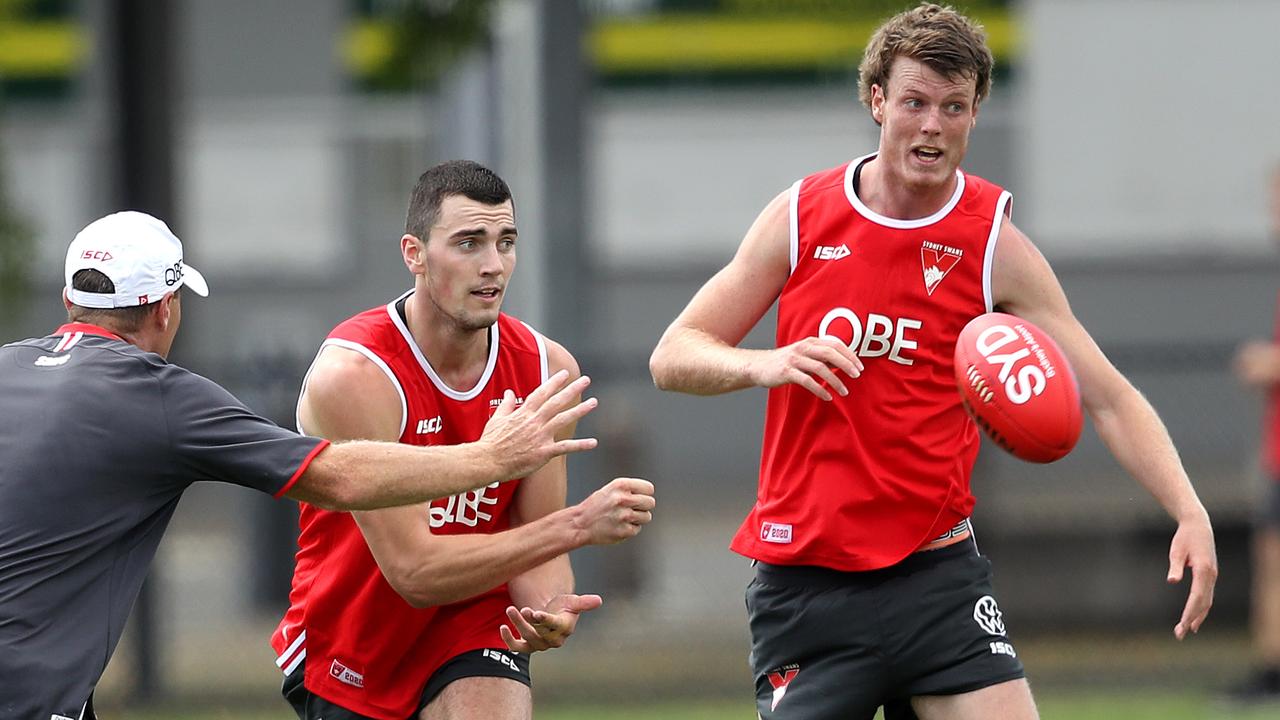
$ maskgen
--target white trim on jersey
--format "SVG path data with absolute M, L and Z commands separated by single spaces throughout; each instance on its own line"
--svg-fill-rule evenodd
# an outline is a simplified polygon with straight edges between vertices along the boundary
M 300 404 L 302 396 L 306 389 L 308 380 L 317 360 L 326 347 L 339 347 L 359 353 L 368 359 L 381 369 L 391 382 L 399 397 L 401 408 L 401 416 L 397 438 L 403 435 L 407 424 L 408 416 L 406 395 L 401 385 L 393 372 L 383 359 L 377 356 L 373 351 L 358 343 L 349 340 L 329 338 L 322 343 L 316 356 L 304 377 L 300 390 L 298 404 L 295 408 L 295 422 L 298 432 L 307 434 L 300 417 Z
M 499 322 L 494 322 L 490 327 L 489 355 L 485 369 L 475 386 L 468 390 L 458 391 L 447 385 L 438 375 L 422 353 L 420 348 L 394 306 L 402 299 L 413 293 L 412 289 L 387 305 L 387 311 L 392 321 L 401 333 L 403 338 L 418 361 L 420 366 L 440 392 L 453 400 L 464 401 L 476 398 L 487 385 L 495 369 L 499 346 Z
M 1010 192 L 1004 190 L 998 200 L 984 254 L 982 282 L 986 312 L 991 312 L 994 307 L 993 293 L 991 284 L 994 255 L 1002 222 L 1002 214 L 1011 217 L 1011 205 L 1012 197 Z
M 538 348 L 540 359 L 540 365 L 541 381 L 544 382 L 549 378 L 549 366 L 547 350 L 544 338 L 541 334 L 526 322 L 520 321 L 532 335 Z
M 292 674 L 301 663 L 305 660 L 306 654 L 306 648 L 304 644 L 306 637 L 306 630 L 303 631 L 286 650 L 277 657 L 275 664 L 281 669 L 283 674 L 287 676 Z
M 84 331 L 79 331 L 72 333 L 68 331 L 64 333 L 61 339 L 52 352 L 59 353 L 69 350 L 82 339 L 84 335 Z
M 275 662 L 278 667 L 283 667 L 289 660 L 299 649 L 305 641 L 306 633 L 305 628 L 300 634 L 278 657 Z
M 803 179 L 799 179 L 790 187 L 789 210 L 789 247 L 790 270 L 793 274 L 798 263 L 799 228 L 798 211 L 799 193 Z
M 282 668 L 282 673 L 287 676 L 292 674 L 296 669 L 306 658 L 306 650 L 305 648 L 300 652 L 298 653 L 288 665 Z
M 932 215 L 924 218 L 905 220 L 887 217 L 874 212 L 863 203 L 854 190 L 853 183 L 854 174 L 858 166 L 869 159 L 875 157 L 877 153 L 871 153 L 850 162 L 846 168 L 844 185 L 846 197 L 854 209 L 868 220 L 887 227 L 899 229 L 913 229 L 922 228 L 940 221 L 948 215 L 961 199 L 965 186 L 965 176 L 958 168 L 956 171 L 957 186 L 952 196 L 944 206 Z

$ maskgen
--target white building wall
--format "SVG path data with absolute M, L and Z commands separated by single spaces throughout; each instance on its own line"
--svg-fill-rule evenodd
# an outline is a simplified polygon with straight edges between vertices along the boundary
M 1018 156 L 1026 173 L 1019 207 L 1021 223 L 1050 255 L 1138 254 L 1221 249 L 1256 251 L 1268 249 L 1264 192 L 1268 169 L 1280 161 L 1280 93 L 1275 90 L 1280 57 L 1275 34 L 1280 25 L 1280 4 L 1271 0 L 1122 0 L 1024 0 L 1023 11 L 1024 50 L 1019 75 L 1020 138 Z

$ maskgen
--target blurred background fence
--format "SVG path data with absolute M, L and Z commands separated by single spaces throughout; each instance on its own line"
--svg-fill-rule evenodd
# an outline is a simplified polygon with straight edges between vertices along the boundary
M 726 544 L 754 497 L 764 393 L 752 391 L 711 399 L 659 394 L 648 381 L 647 357 L 661 332 L 701 283 L 727 260 L 758 209 L 796 178 L 875 149 L 877 129 L 855 100 L 856 64 L 870 30 L 905 3 L 882 0 L 493 0 L 219 0 L 1 0 L 0 13 L 0 289 L 7 337 L 43 334 L 60 322 L 61 254 L 80 226 L 123 203 L 164 213 L 210 281 L 212 297 L 186 306 L 185 329 L 173 359 L 224 384 L 257 410 L 289 426 L 301 375 L 327 329 L 351 313 L 396 297 L 410 282 L 396 254 L 408 192 L 419 173 L 438 160 L 466 156 L 493 165 L 512 185 L 523 240 L 507 307 L 574 351 L 603 403 L 580 429 L 603 439 L 599 450 L 571 461 L 571 501 L 618 473 L 648 477 L 659 486 L 659 519 L 631 544 L 575 554 L 580 588 L 605 594 L 607 608 L 584 622 L 570 648 L 538 661 L 552 695 L 687 692 L 747 693 L 742 593 L 750 568 Z M 1280 6 L 1272 2 L 987 0 L 960 4 L 986 23 L 999 60 L 994 96 L 983 106 L 965 167 L 1014 190 L 1015 218 L 1053 262 L 1076 311 L 1112 359 L 1159 408 L 1216 523 L 1223 574 L 1208 631 L 1238 638 L 1248 614 L 1247 529 L 1256 490 L 1260 400 L 1234 383 L 1229 364 L 1236 344 L 1271 331 L 1277 285 L 1264 196 L 1268 172 L 1280 156 L 1280 94 L 1271 92 Z M 1033 468 L 985 448 L 975 476 L 978 542 L 996 564 L 998 590 L 1015 636 L 1125 637 L 1171 629 L 1186 591 L 1163 584 L 1171 523 L 1087 431 L 1079 449 L 1058 464 Z M 296 508 L 228 487 L 199 486 L 187 494 L 160 553 L 147 597 L 102 690 L 108 705 L 139 697 L 267 698 L 278 678 L 265 640 L 287 601 Z M 1155 645 L 1154 656 L 1214 679 L 1233 671 L 1222 654 Z M 759 348 L 772 342 L 768 321 L 746 341 Z

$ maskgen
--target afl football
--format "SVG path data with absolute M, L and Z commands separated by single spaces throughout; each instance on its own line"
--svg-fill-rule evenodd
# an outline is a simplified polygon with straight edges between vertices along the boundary
M 1061 350 L 1049 336 L 1030 322 L 1009 314 L 993 312 L 981 315 L 970 321 L 959 335 L 954 353 L 956 382 L 966 409 L 992 441 L 1018 458 L 1031 462 L 1046 463 L 1060 459 L 1073 449 L 1082 431 L 1083 419 L 1078 385 L 1073 372 Z

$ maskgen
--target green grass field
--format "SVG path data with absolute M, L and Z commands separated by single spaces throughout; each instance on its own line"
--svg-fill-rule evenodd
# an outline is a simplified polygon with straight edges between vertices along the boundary
M 1042 720 L 1228 720 L 1274 720 L 1280 716 L 1280 705 L 1247 709 L 1220 705 L 1208 696 L 1145 690 L 1133 693 L 1112 692 L 1095 694 L 1079 692 L 1045 694 L 1038 698 Z M 618 705 L 546 706 L 538 709 L 534 716 L 541 720 L 635 720 L 659 718 L 663 720 L 740 720 L 754 717 L 754 709 L 749 701 L 689 701 L 676 703 L 660 702 L 649 703 L 639 702 L 629 706 Z M 278 711 L 273 710 L 256 713 L 239 710 L 227 710 L 183 714 L 172 709 L 164 710 L 100 713 L 104 720 L 123 717 L 139 720 L 290 720 L 292 715 L 283 707 Z

